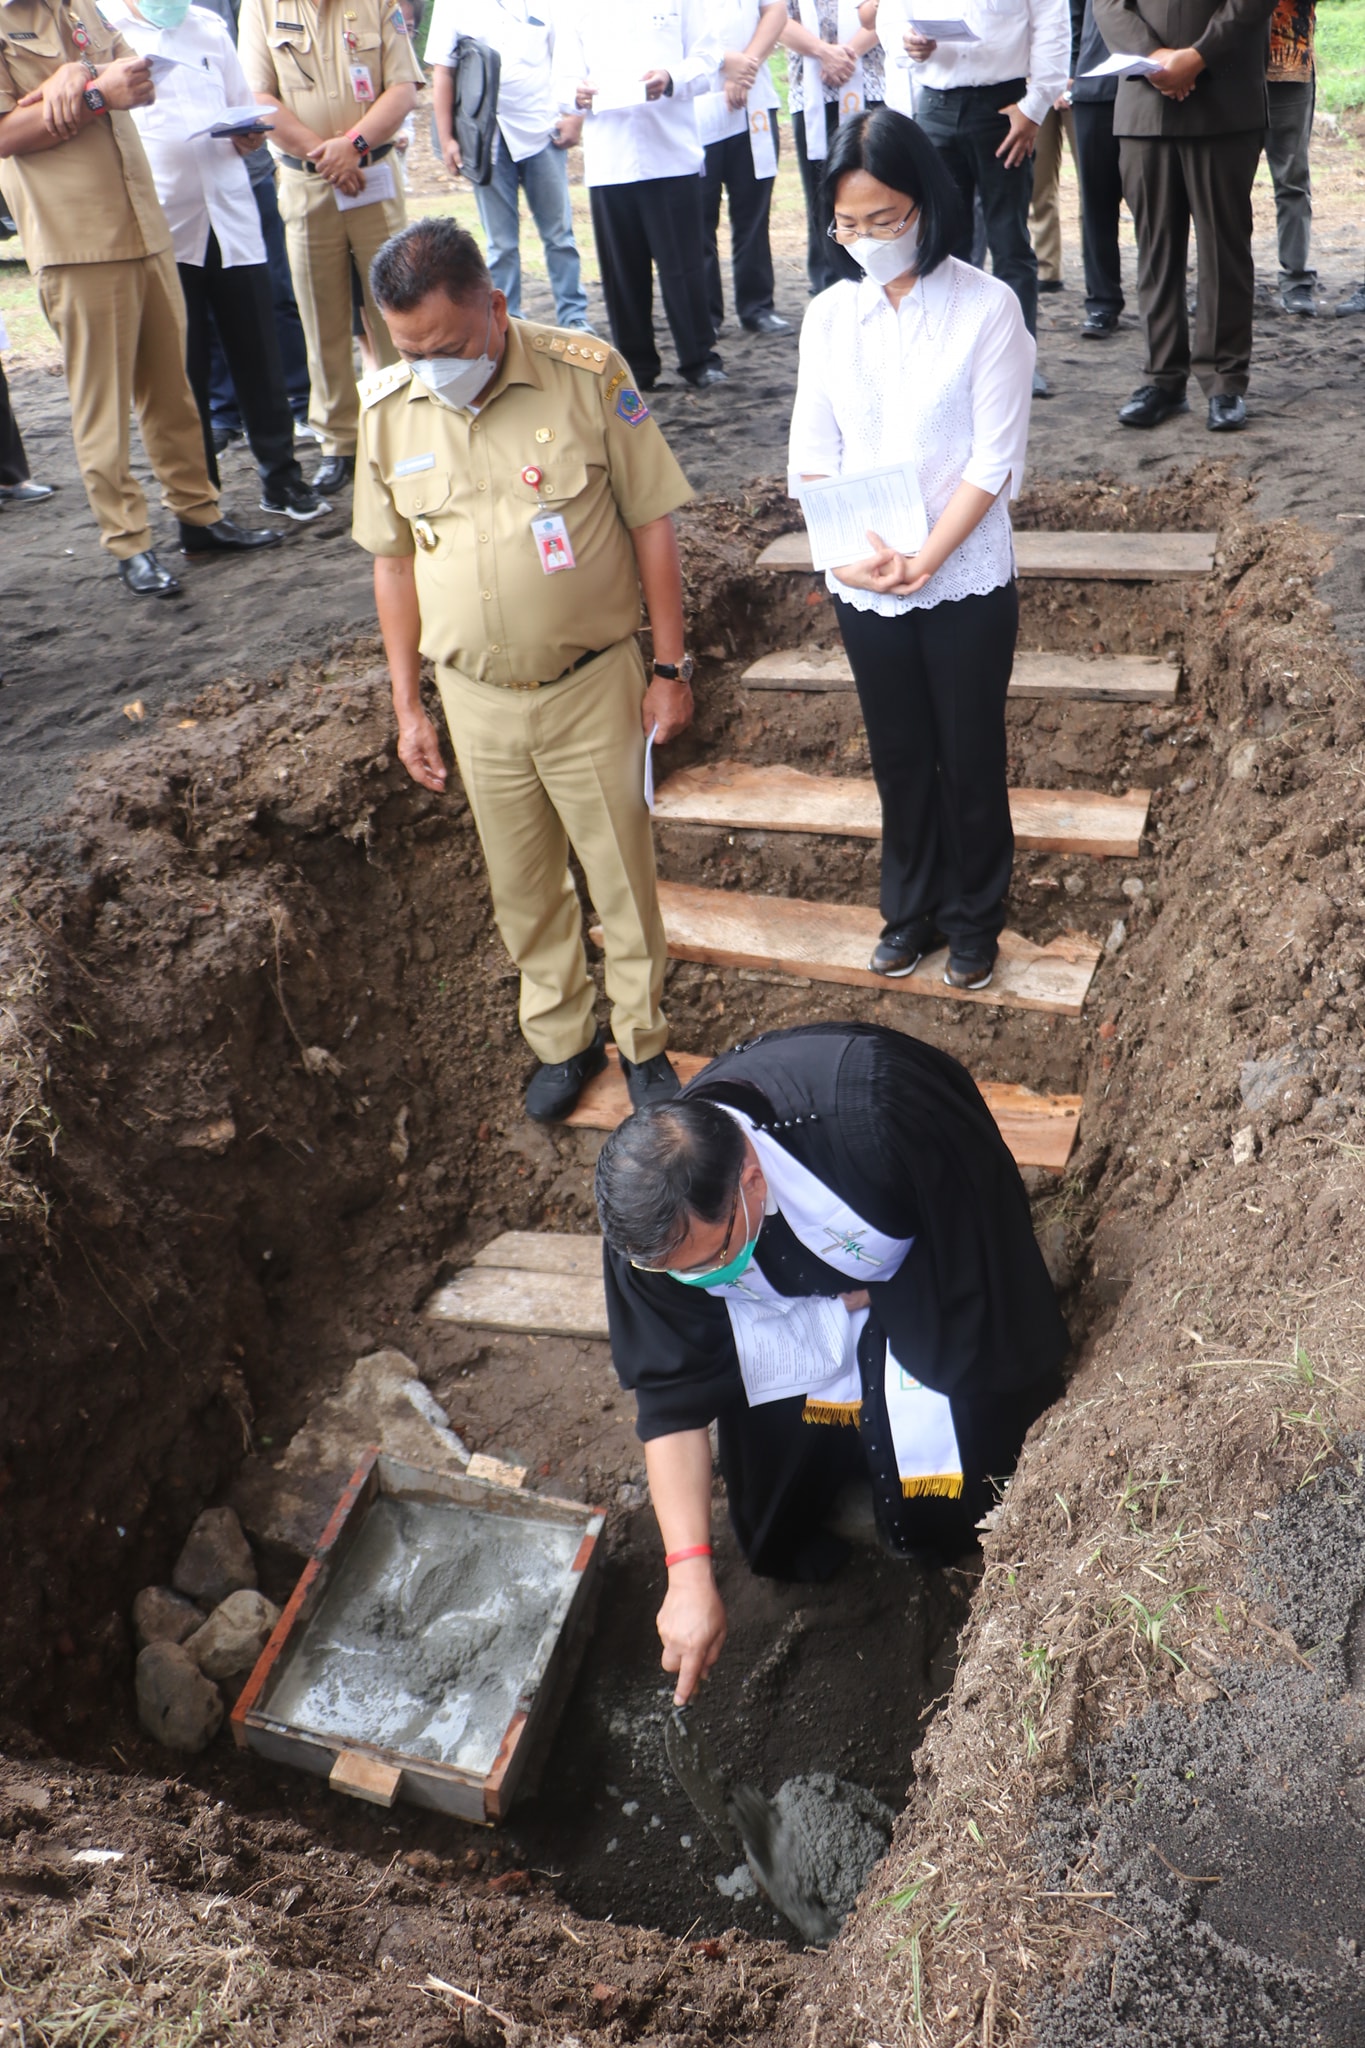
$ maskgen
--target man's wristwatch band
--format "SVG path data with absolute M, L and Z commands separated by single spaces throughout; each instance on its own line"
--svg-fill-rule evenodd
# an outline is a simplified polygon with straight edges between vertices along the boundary
M 694 673 L 694 663 L 691 654 L 684 654 L 680 662 L 676 664 L 662 662 L 655 660 L 652 665 L 654 674 L 667 680 L 680 680 L 690 684 Z
M 83 102 L 87 109 L 96 115 L 107 113 L 108 109 L 105 97 L 98 88 L 93 86 L 86 89 L 82 96 Z

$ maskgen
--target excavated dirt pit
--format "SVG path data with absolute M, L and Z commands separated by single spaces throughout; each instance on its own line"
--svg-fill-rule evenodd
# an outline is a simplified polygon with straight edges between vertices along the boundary
M 93 1950 L 131 1911 L 131 1877 L 166 1904 L 142 1959 L 176 2001 L 177 1917 L 220 1914 L 222 1943 L 264 1959 L 250 2039 L 511 2039 L 517 2022 L 592 2038 L 807 2038 L 813 1986 L 766 1903 L 717 1891 L 718 1858 L 662 1757 L 663 1686 L 652 1623 L 663 1580 L 631 1415 L 601 1344 L 462 1331 L 423 1320 L 429 1290 L 502 1229 L 591 1230 L 592 1134 L 531 1127 L 519 1109 L 531 1062 L 515 1030 L 515 979 L 492 926 L 468 807 L 418 791 L 393 759 L 385 678 L 371 645 L 278 676 L 214 684 L 97 766 L 44 846 L 12 861 L 0 927 L 11 994 L 1 1016 L 10 1152 L 0 1284 L 6 1362 L 0 1502 L 12 1565 L 0 1587 L 0 1694 L 12 1761 L 0 1765 L 0 1904 L 37 1958 L 47 1902 L 77 1917 Z M 1234 1057 L 1307 1040 L 1313 1081 L 1296 1117 L 1343 1128 L 1358 1089 L 1353 1004 L 1365 957 L 1356 941 L 1323 960 L 1330 875 L 1350 872 L 1339 808 L 1319 819 L 1313 776 L 1347 686 L 1310 591 L 1323 552 L 1297 530 L 1239 524 L 1241 488 L 1208 471 L 1157 493 L 1044 485 L 1022 508 L 1031 524 L 1223 527 L 1219 566 L 1207 585 L 1024 585 L 1024 647 L 1183 655 L 1187 681 L 1176 708 L 1022 701 L 1009 706 L 1010 780 L 1032 786 L 1153 789 L 1149 834 L 1134 861 L 1021 854 L 1009 917 L 1029 937 L 1124 927 L 1079 1021 L 675 963 L 666 996 L 676 1046 L 710 1054 L 759 1028 L 847 1015 L 903 1025 L 955 1053 L 978 1078 L 1085 1094 L 1080 1146 L 1065 1178 L 1028 1172 L 1038 1225 L 1086 1367 L 1111 1332 L 1149 1230 L 1226 1141 Z M 257 1478 L 357 1356 L 383 1345 L 406 1352 L 468 1446 L 530 1465 L 532 1486 L 609 1508 L 600 1620 L 538 1793 L 497 1837 L 410 1811 L 376 1814 L 219 1745 L 191 1761 L 154 1749 L 133 1718 L 128 1606 L 140 1585 L 163 1580 L 194 1513 Z M 902 1808 L 929 1709 L 948 1692 L 973 1575 L 930 1577 L 860 1552 L 830 1588 L 753 1581 L 726 1543 L 720 1565 L 733 1636 L 704 1708 L 716 1753 L 770 1793 L 795 1772 L 831 1770 Z M 757 652 L 830 637 L 828 608 L 805 578 L 754 578 L 753 549 L 789 521 L 775 490 L 687 516 L 689 603 L 703 657 L 697 724 L 671 765 L 722 755 L 853 773 L 867 764 L 854 696 L 744 692 L 738 675 Z M 875 902 L 876 849 L 863 842 L 667 827 L 659 832 L 661 871 L 672 879 L 843 902 Z M 1245 896 L 1265 800 L 1285 803 L 1286 873 L 1266 886 L 1256 1003 L 1229 1001 L 1233 1033 L 1211 1022 L 1246 942 L 1221 939 L 1220 908 Z M 1165 1097 L 1138 1065 L 1149 1036 L 1172 1022 L 1164 973 L 1186 950 L 1192 967 Z M 76 1835 L 123 1848 L 128 1865 L 72 1872 Z M 1192 1268 L 1217 1255 L 1227 1218 L 1184 1223 Z M 421 1990 L 424 1970 L 496 1996 L 473 2008 Z M 235 1979 L 203 1961 L 228 2024 Z M 1051 1541 L 1041 1496 L 1032 1540 Z

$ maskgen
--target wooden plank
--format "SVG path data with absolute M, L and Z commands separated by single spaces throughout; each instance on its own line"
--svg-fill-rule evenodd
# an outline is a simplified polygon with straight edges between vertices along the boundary
M 1089 659 L 1076 655 L 1019 651 L 1016 655 L 1009 691 L 1010 697 L 1171 704 L 1176 698 L 1180 680 L 1179 667 L 1154 657 L 1127 655 Z M 757 659 L 740 678 L 744 686 L 753 689 L 851 692 L 854 687 L 851 669 L 842 648 L 780 650 Z
M 334 1791 L 386 1808 L 391 1808 L 397 1800 L 402 1778 L 401 1770 L 361 1752 L 343 1749 L 338 1753 L 329 1775 L 329 1785 Z
M 741 830 L 797 831 L 879 839 L 882 810 L 872 778 L 817 776 L 780 765 L 763 767 L 723 760 L 680 771 L 669 778 L 656 793 L 655 816 L 664 821 Z M 1016 844 L 1025 850 L 1136 857 L 1146 823 L 1150 792 L 1141 789 L 1118 796 L 1086 791 L 1017 789 L 1009 793 Z
M 1100 955 L 1100 946 L 1084 934 L 1065 933 L 1042 948 L 1008 929 L 1001 934 L 995 975 L 989 988 L 978 993 L 945 985 L 946 947 L 929 954 L 913 975 L 894 980 L 872 974 L 866 966 L 883 925 L 876 909 L 712 890 L 660 881 L 658 891 L 670 955 L 682 959 L 796 974 L 839 984 L 876 988 L 888 992 L 1034 1009 L 1058 1015 L 1079 1016 Z
M 1129 532 L 1081 533 L 1066 531 L 1016 531 L 1013 538 L 1018 576 L 1138 581 L 1207 576 L 1212 571 L 1217 535 L 1210 532 Z M 808 536 L 804 529 L 780 536 L 759 554 L 757 566 L 765 569 L 813 573 Z
M 427 1318 L 496 1330 L 601 1339 L 608 1336 L 600 1244 L 597 1240 L 596 1270 L 593 1275 L 470 1266 L 434 1294 L 426 1308 Z
M 597 1235 L 511 1231 L 501 1234 L 476 1254 L 471 1262 L 472 1266 L 509 1269 L 546 1274 L 598 1275 L 601 1267 L 601 1239 Z
M 1081 1096 L 1038 1093 L 1016 1084 L 981 1082 L 977 1084 L 1018 1165 L 1060 1170 L 1065 1166 L 1075 1142 L 1082 1103 Z M 628 1094 L 614 1046 L 608 1049 L 609 1067 L 585 1086 L 575 1110 L 566 1121 L 582 1128 L 612 1130 L 632 1112 Z M 670 1050 L 669 1057 L 685 1085 L 709 1063 L 702 1057 Z

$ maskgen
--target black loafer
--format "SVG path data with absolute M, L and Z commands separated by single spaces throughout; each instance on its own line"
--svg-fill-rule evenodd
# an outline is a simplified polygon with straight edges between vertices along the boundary
M 700 370 L 690 374 L 683 374 L 682 380 L 691 389 L 700 391 L 707 390 L 728 381 L 727 375 L 719 365 L 706 365 Z
M 637 1110 L 647 1105 L 669 1101 L 680 1092 L 681 1082 L 666 1053 L 662 1052 L 645 1061 L 635 1064 L 620 1054 L 620 1064 L 625 1075 L 632 1108 Z
M 950 951 L 948 963 L 943 978 L 945 985 L 958 990 L 978 991 L 988 987 L 993 977 L 994 956 L 984 957 L 961 956 Z
M 1118 313 L 1109 313 L 1092 311 L 1087 313 L 1081 327 L 1080 332 L 1082 338 L 1104 338 L 1110 336 L 1117 330 L 1119 323 Z
M 1230 432 L 1242 429 L 1247 421 L 1245 400 L 1239 393 L 1226 393 L 1213 395 L 1208 402 L 1207 426 L 1210 432 Z
M 310 480 L 311 488 L 324 498 L 328 492 L 341 490 L 354 480 L 355 458 L 351 456 L 334 455 L 325 458 Z
M 211 524 L 200 526 L 180 522 L 179 530 L 181 553 L 191 558 L 223 553 L 234 553 L 278 545 L 282 536 L 273 529 L 244 529 L 225 517 Z
M 133 594 L 166 597 L 179 594 L 181 586 L 178 580 L 160 565 L 154 552 L 146 550 L 120 561 L 118 565 L 119 578 Z
M 875 948 L 869 964 L 869 971 L 890 978 L 902 978 L 912 973 L 922 958 L 930 942 L 930 935 L 912 930 L 891 930 L 883 932 Z
M 1178 392 L 1154 384 L 1138 388 L 1118 410 L 1118 421 L 1126 427 L 1146 429 L 1154 428 L 1173 416 L 1189 412 L 1189 404 L 1183 390 Z
M 1038 279 L 1037 289 L 1040 294 L 1055 294 L 1066 290 L 1064 279 Z
M 606 1055 L 602 1032 L 598 1030 L 588 1048 L 564 1062 L 540 1065 L 528 1086 L 525 1097 L 526 1116 L 537 1122 L 560 1121 L 572 1111 L 586 1082 L 606 1067 Z
M 776 334 L 790 332 L 793 324 L 776 313 L 774 309 L 767 309 L 751 319 L 740 323 L 746 332 L 758 334 Z

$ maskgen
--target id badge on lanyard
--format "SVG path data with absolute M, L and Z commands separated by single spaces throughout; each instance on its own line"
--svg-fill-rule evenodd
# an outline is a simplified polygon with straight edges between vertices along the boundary
M 754 178 L 760 181 L 776 178 L 777 160 L 771 113 L 768 109 L 756 108 L 749 111 L 749 130 Z
M 531 529 L 542 571 L 546 576 L 576 568 L 576 560 L 564 517 L 548 510 L 541 492 L 543 473 L 536 465 L 527 465 L 521 472 L 521 481 L 537 493 L 538 512 L 531 520 Z

